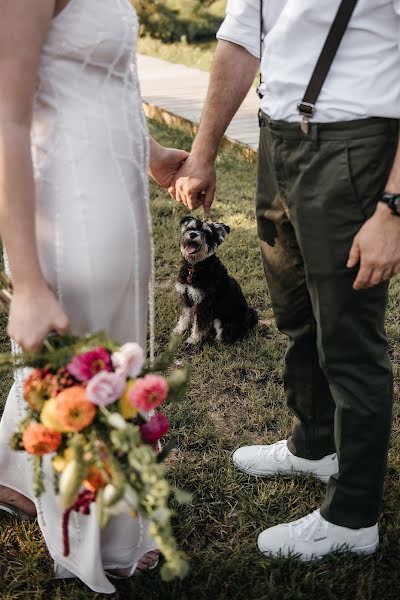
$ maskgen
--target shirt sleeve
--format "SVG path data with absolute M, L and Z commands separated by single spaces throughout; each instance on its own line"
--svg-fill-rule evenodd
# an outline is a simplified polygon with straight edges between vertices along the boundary
M 227 0 L 226 16 L 220 28 L 217 33 L 217 39 L 229 41 L 243 47 L 256 58 L 260 58 L 260 0 Z

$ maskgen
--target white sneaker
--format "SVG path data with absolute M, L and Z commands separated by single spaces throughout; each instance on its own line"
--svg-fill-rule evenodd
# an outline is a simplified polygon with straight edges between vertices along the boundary
M 319 510 L 289 524 L 281 524 L 263 531 L 258 538 L 258 547 L 263 554 L 274 557 L 287 557 L 296 554 L 301 561 L 310 561 L 317 560 L 334 551 L 350 551 L 362 555 L 368 555 L 373 553 L 377 550 L 379 543 L 379 533 L 377 524 L 367 528 L 355 529 L 334 525 L 322 517 Z
M 259 477 L 267 477 L 279 474 L 290 475 L 304 473 L 312 474 L 324 482 L 328 482 L 329 478 L 338 471 L 338 465 L 336 453 L 324 457 L 319 460 L 311 460 L 298 457 L 291 453 L 287 446 L 287 440 L 283 440 L 271 445 L 258 445 L 242 447 L 235 451 L 233 455 L 233 461 L 236 467 L 247 474 Z

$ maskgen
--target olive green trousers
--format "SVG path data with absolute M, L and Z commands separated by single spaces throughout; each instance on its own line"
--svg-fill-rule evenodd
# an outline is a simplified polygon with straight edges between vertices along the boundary
M 352 287 L 358 268 L 348 269 L 346 265 L 353 239 L 363 224 L 373 213 L 392 166 L 398 141 L 399 129 L 398 121 L 378 118 L 327 124 L 313 124 L 306 136 L 297 124 L 271 120 L 260 112 L 260 139 L 256 212 L 262 256 L 277 326 L 289 339 L 284 371 L 284 383 L 288 406 L 294 414 L 293 430 L 288 442 L 289 449 L 297 456 L 315 460 L 337 451 L 340 471 L 330 479 L 321 513 L 329 522 L 352 528 L 369 527 L 377 522 L 382 498 L 392 414 L 392 376 L 384 325 L 388 287 L 387 283 L 356 292 Z

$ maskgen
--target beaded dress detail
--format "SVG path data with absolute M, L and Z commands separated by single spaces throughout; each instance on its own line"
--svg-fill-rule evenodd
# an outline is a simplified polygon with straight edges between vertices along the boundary
M 48 283 L 57 294 L 70 319 L 72 331 L 78 335 L 103 329 L 119 342 L 136 341 L 146 346 L 149 288 L 152 277 L 152 242 L 148 195 L 148 132 L 141 101 L 135 54 L 138 20 L 129 0 L 70 0 L 65 9 L 53 20 L 43 47 L 35 97 L 31 136 L 36 192 L 36 231 L 40 261 Z M 112 593 L 114 589 L 103 569 L 130 568 L 154 546 L 144 521 L 123 515 L 114 518 L 105 530 L 100 531 L 94 514 L 83 516 L 74 513 L 70 526 L 71 550 L 69 558 L 63 557 L 61 526 L 62 512 L 53 494 L 49 464 L 45 485 L 48 491 L 37 501 L 38 521 L 59 576 L 77 576 L 93 590 L 102 593 Z M 0 426 L 0 482 L 32 498 L 32 468 L 30 459 L 9 449 L 10 436 L 24 410 L 21 386 L 22 376 L 19 372 L 9 396 Z

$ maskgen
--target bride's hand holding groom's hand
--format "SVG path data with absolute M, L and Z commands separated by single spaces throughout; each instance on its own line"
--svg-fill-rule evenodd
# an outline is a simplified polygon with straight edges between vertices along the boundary
M 179 202 L 185 205 L 191 210 L 196 209 L 203 205 L 204 212 L 208 213 L 212 205 L 216 188 L 216 173 L 214 164 L 214 160 L 205 159 L 193 152 L 192 152 L 182 166 L 176 176 L 173 184 L 169 189 L 170 194 Z
M 189 155 L 187 151 L 171 148 L 166 148 L 157 143 L 152 137 L 150 140 L 150 159 L 149 172 L 151 176 L 162 188 L 167 189 L 172 185 L 176 175 Z
M 149 171 L 152 178 L 162 187 L 168 190 L 172 197 L 192 210 L 203 206 L 206 213 L 210 210 L 214 197 L 216 186 L 216 177 L 214 160 L 204 160 L 194 152 L 190 154 L 183 150 L 163 147 L 151 137 L 150 142 L 150 162 Z

